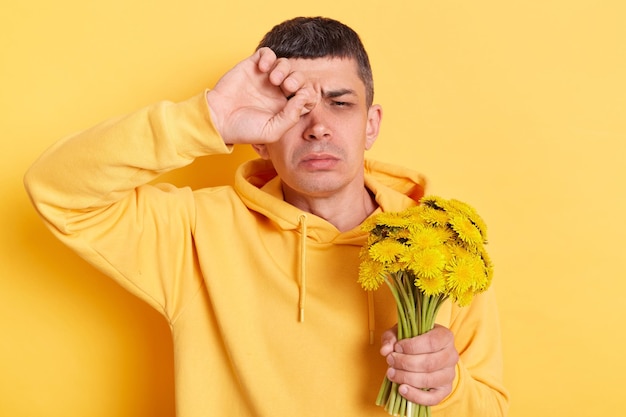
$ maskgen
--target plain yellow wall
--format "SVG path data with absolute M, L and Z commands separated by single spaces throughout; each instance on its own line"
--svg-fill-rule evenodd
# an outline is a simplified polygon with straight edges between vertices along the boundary
M 61 136 L 160 99 L 182 100 L 213 84 L 221 73 L 252 51 L 258 40 L 273 24 L 296 15 L 327 15 L 344 21 L 358 30 L 370 52 L 376 79 L 376 101 L 385 107 L 382 134 L 369 156 L 414 167 L 429 176 L 434 193 L 471 202 L 488 221 L 503 327 L 506 379 L 512 395 L 511 417 L 610 416 L 623 414 L 623 377 L 626 373 L 624 322 L 626 315 L 626 41 L 626 8 L 621 0 L 446 1 L 442 0 L 276 2 L 177 0 L 3 1 L 0 11 L 0 281 L 0 415 L 15 417 L 110 417 L 173 416 L 172 359 L 168 328 L 158 315 L 94 271 L 52 238 L 31 208 L 21 183 L 23 173 L 36 156 Z M 203 159 L 167 180 L 196 187 L 229 181 L 234 166 L 253 155 L 243 147 L 230 158 Z

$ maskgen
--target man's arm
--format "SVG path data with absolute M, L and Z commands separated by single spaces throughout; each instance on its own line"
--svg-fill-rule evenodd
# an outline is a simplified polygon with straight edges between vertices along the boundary
M 25 174 L 25 186 L 37 210 L 56 237 L 94 266 L 166 316 L 176 315 L 176 308 L 192 295 L 200 285 L 202 279 L 188 265 L 194 265 L 192 239 L 195 217 L 195 207 L 191 190 L 164 186 L 150 186 L 145 184 L 164 172 L 187 165 L 200 155 L 229 152 L 228 148 L 212 125 L 204 93 L 181 103 L 160 102 L 126 116 L 105 122 L 61 141 L 45 152 Z
M 225 153 L 230 151 L 211 124 L 208 110 L 202 94 L 181 103 L 160 102 L 125 116 L 107 121 L 63 140 L 52 146 L 30 167 L 25 176 L 26 188 L 39 212 L 58 229 L 63 232 L 65 228 L 64 222 L 49 211 L 56 209 L 77 210 L 91 210 L 108 205 L 121 199 L 138 186 L 147 183 L 164 172 L 188 165 L 198 156 L 215 153 Z
M 272 50 L 262 48 L 253 55 L 240 63 L 222 77 L 212 90 L 181 103 L 162 102 L 147 107 L 129 115 L 105 122 L 57 143 L 40 157 L 25 175 L 25 185 L 39 212 L 62 232 L 65 227 L 63 220 L 47 214 L 51 208 L 81 210 L 102 207 L 119 200 L 138 186 L 147 183 L 164 172 L 188 165 L 198 156 L 230 152 L 229 145 L 244 143 L 266 143 L 277 141 L 289 129 L 315 104 L 315 97 L 304 84 L 299 74 L 291 70 L 288 59 L 277 59 Z

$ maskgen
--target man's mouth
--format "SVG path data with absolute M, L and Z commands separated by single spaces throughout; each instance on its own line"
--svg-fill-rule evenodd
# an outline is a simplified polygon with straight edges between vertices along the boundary
M 326 153 L 316 153 L 305 155 L 301 160 L 301 165 L 308 169 L 313 170 L 328 170 L 334 168 L 340 159 L 334 155 Z

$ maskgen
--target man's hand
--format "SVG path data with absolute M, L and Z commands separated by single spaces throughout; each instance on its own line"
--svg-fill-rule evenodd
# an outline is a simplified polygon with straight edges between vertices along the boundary
M 215 126 L 227 144 L 246 143 L 255 144 L 276 142 L 292 127 L 296 124 L 301 116 L 309 112 L 317 104 L 318 96 L 311 88 L 306 87 L 303 75 L 292 70 L 289 60 L 284 58 L 278 58 L 270 48 L 261 48 L 251 56 L 237 65 L 223 76 L 211 91 L 207 92 L 207 100 Z
M 435 405 L 441 402 L 452 390 L 453 383 L 456 373 L 455 367 L 460 357 L 454 345 L 454 337 L 451 331 L 445 327 L 437 325 L 431 331 L 419 336 L 398 341 L 396 335 L 396 328 L 388 330 L 382 335 L 382 344 L 380 352 L 386 358 L 389 365 L 387 377 L 392 381 L 400 384 L 399 392 L 407 399 L 417 404 L 428 405 Z

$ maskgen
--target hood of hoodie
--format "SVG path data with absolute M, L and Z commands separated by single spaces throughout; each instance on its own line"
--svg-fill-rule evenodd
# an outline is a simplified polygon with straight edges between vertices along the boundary
M 271 220 L 284 230 L 300 229 L 300 218 L 304 212 L 283 200 L 283 194 L 280 180 L 271 162 L 259 158 L 245 163 L 237 170 L 234 187 L 236 191 L 247 207 L 263 215 Z M 426 180 L 422 175 L 415 171 L 395 165 L 367 159 L 364 164 L 365 186 L 372 192 L 379 207 L 376 211 L 399 211 L 418 204 L 419 199 L 423 196 L 426 185 Z M 350 243 L 347 241 L 363 236 L 358 228 L 345 232 L 338 231 L 332 224 L 317 216 L 307 213 L 307 238 L 320 242 Z

